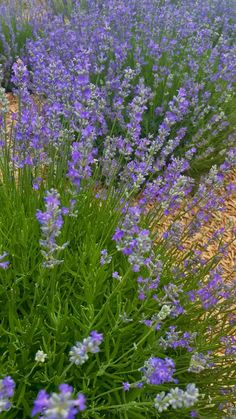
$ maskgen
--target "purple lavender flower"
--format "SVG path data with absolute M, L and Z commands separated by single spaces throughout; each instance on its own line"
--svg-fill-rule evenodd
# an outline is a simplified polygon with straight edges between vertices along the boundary
M 166 334 L 165 338 L 160 337 L 160 345 L 163 349 L 172 348 L 174 349 L 179 348 L 185 348 L 190 352 L 193 350 L 192 343 L 194 343 L 197 333 L 195 332 L 186 332 L 176 331 L 177 327 L 175 326 L 171 326 L 170 325 L 169 330 Z
M 74 363 L 76 365 L 81 365 L 85 363 L 89 358 L 86 344 L 85 344 L 83 340 L 83 343 L 79 342 L 77 342 L 75 346 L 72 347 L 69 353 L 70 357 L 70 362 Z
M 149 236 L 150 232 L 148 231 L 150 230 L 142 229 L 137 225 L 140 219 L 141 211 L 137 205 L 136 207 L 129 207 L 128 212 L 123 223 L 121 227 L 117 228 L 117 229 L 113 237 L 117 244 L 117 249 L 121 251 L 124 255 L 128 256 L 128 260 L 132 267 L 134 272 L 139 272 L 140 268 L 148 264 L 148 256 L 151 250 L 151 246 L 152 242 Z
M 69 203 L 69 207 L 63 207 L 61 208 L 62 212 L 62 215 L 68 215 L 70 217 L 77 217 L 78 213 L 78 212 L 75 208 L 76 204 L 76 200 L 72 199 L 71 199 Z
M 128 382 L 123 382 L 123 387 L 124 391 L 129 391 L 130 389 L 130 383 Z
M 74 419 L 79 411 L 84 411 L 86 408 L 86 401 L 85 397 L 82 393 L 78 393 L 77 397 L 74 400 L 73 395 L 73 387 L 66 384 L 61 384 L 59 387 L 59 393 L 53 393 L 50 395 L 44 390 L 39 391 L 37 398 L 34 402 L 34 406 L 32 410 L 31 417 L 35 416 L 39 414 L 41 418 L 62 419 Z
M 112 273 L 112 278 L 117 279 L 119 281 L 121 281 L 122 278 L 120 274 L 119 276 L 119 273 L 116 271 Z
M 190 365 L 188 369 L 189 372 L 199 373 L 208 368 L 212 368 L 214 364 L 211 362 L 210 361 L 210 354 L 206 354 L 206 355 L 197 352 L 193 354 L 190 361 Z
M 9 399 L 13 397 L 14 394 L 15 384 L 14 380 L 9 376 L 7 376 L 0 380 L 0 413 L 4 411 L 8 411 L 11 407 L 11 402 Z
M 171 314 L 174 317 L 176 317 L 183 313 L 184 311 L 183 307 L 181 306 L 179 296 L 183 293 L 182 286 L 178 286 L 170 282 L 169 284 L 163 287 L 165 292 L 165 296 L 163 298 L 163 302 L 167 302 L 172 305 L 170 306 L 172 307 Z
M 70 362 L 74 363 L 76 365 L 81 365 L 85 363 L 88 359 L 88 353 L 98 353 L 100 350 L 99 346 L 100 346 L 103 340 L 103 334 L 99 333 L 95 331 L 92 331 L 89 337 L 82 340 L 84 341 L 80 342 L 77 342 L 75 346 L 72 347 L 69 353 L 70 357 Z
M 41 184 L 43 180 L 41 177 L 38 177 L 34 179 L 33 184 L 33 189 L 35 190 L 39 190 Z
M 29 90 L 28 92 L 29 82 L 29 73 L 27 67 L 22 60 L 18 58 L 16 62 L 17 63 L 14 63 L 12 67 L 13 73 L 11 80 L 15 85 L 18 89 L 16 93 L 20 96 L 22 100 L 27 100 L 29 96 Z
M 89 147 L 89 142 L 77 142 L 73 143 L 72 148 L 71 155 L 71 159 L 68 163 L 68 175 L 72 182 L 78 190 L 80 187 L 82 180 L 91 177 L 92 173 L 92 168 L 90 167 L 94 164 L 95 160 L 94 159 L 97 152 L 95 148 L 92 147 L 92 143 Z
M 46 197 L 44 198 L 46 205 L 46 211 L 44 212 L 38 209 L 36 216 L 38 220 L 41 225 L 41 229 L 43 236 L 43 240 L 40 240 L 40 244 L 43 249 L 41 252 L 45 259 L 43 266 L 47 268 L 52 268 L 57 265 L 64 261 L 57 259 L 57 253 L 65 248 L 68 244 L 67 242 L 60 246 L 56 243 L 56 239 L 61 233 L 61 229 L 63 225 L 62 211 L 60 207 L 60 197 L 57 191 L 52 189 L 46 193 Z
M 145 362 L 144 367 L 140 369 L 143 374 L 143 379 L 146 383 L 154 385 L 162 384 L 168 382 L 177 382 L 173 377 L 174 372 L 175 374 L 175 365 L 174 361 L 170 358 L 161 359 L 161 358 L 152 357 L 147 361 Z
M 44 411 L 48 405 L 50 396 L 49 395 L 45 390 L 40 390 L 35 401 L 34 402 L 34 407 L 33 407 L 31 415 L 34 416 L 38 414 L 38 413 L 42 413 L 43 409 Z
M 236 323 L 236 314 L 234 313 L 230 313 L 228 316 L 230 326 L 231 325 L 235 325 Z
M 89 352 L 94 353 L 96 353 L 100 351 L 99 347 L 101 344 L 103 340 L 103 334 L 96 331 L 92 331 L 90 334 L 90 335 L 89 339 L 88 337 L 86 342 Z
M 8 257 L 8 253 L 6 252 L 5 252 L 1 255 L 0 256 L 0 267 L 3 269 L 7 269 L 10 263 L 9 261 L 2 261 L 7 255 Z
M 199 283 L 199 289 L 191 293 L 191 298 L 195 300 L 198 298 L 200 301 L 204 309 L 207 310 L 212 307 L 219 303 L 222 299 L 227 300 L 234 294 L 234 283 L 226 283 L 220 272 L 219 268 L 209 272 L 209 277 L 207 281 L 203 283 Z
M 145 300 L 148 294 L 150 294 L 155 290 L 156 290 L 159 284 L 163 265 L 161 260 L 156 256 L 152 250 L 152 240 L 150 237 L 150 231 L 147 229 L 142 229 L 139 225 L 141 219 L 141 215 L 144 210 L 141 206 L 137 205 L 129 207 L 120 227 L 117 228 L 113 238 L 116 242 L 117 250 L 121 251 L 128 259 L 133 271 L 137 273 L 143 268 L 145 268 L 147 272 L 147 277 L 144 278 L 140 276 L 137 278 L 138 286 L 139 286 L 138 293 L 140 300 Z
M 234 336 L 225 336 L 221 338 L 221 342 L 225 345 L 225 355 L 227 355 L 235 357 L 236 355 L 236 337 Z
M 100 264 L 102 265 L 109 264 L 110 264 L 110 263 L 112 259 L 112 257 L 108 255 L 107 249 L 103 249 L 101 252 Z

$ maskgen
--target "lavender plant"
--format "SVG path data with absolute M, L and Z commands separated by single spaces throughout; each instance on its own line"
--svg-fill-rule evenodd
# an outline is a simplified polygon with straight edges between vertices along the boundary
M 35 33 L 40 27 L 45 13 L 38 1 L 21 1 L 10 0 L 0 4 L 0 64 L 3 65 L 4 75 L 2 83 L 7 90 L 11 90 L 13 86 L 11 80 L 11 74 L 12 66 L 17 57 L 25 55 L 25 48 L 27 40 L 33 38 Z
M 36 418 L 71 419 L 76 417 L 129 419 L 150 418 L 225 418 L 234 415 L 235 375 L 235 271 L 226 277 L 219 263 L 228 251 L 222 240 L 222 228 L 215 231 L 202 252 L 196 242 L 189 246 L 188 239 L 197 235 L 215 212 L 224 210 L 224 200 L 234 192 L 234 186 L 226 184 L 226 177 L 236 162 L 236 151 L 233 141 L 233 122 L 230 117 L 234 96 L 235 51 L 232 30 L 235 26 L 231 2 L 164 2 L 132 0 L 128 3 L 121 0 L 117 2 L 89 0 L 75 3 L 70 13 L 57 14 L 45 20 L 44 31 L 27 45 L 27 55 L 17 60 L 13 66 L 13 81 L 19 107 L 10 118 L 4 89 L 0 89 L 0 225 L 1 273 L 0 280 L 1 340 L 0 411 L 3 418 Z M 216 164 L 197 180 L 191 177 L 191 169 L 206 157 L 210 164 L 217 151 Z M 219 247 L 213 256 L 206 257 L 206 251 L 213 240 Z M 192 216 L 187 224 L 183 217 L 187 212 Z
M 62 211 L 60 207 L 60 199 L 59 195 L 56 190 L 51 189 L 47 194 L 45 198 L 46 206 L 46 210 L 47 211 L 43 212 L 39 210 L 36 215 L 38 220 L 41 225 L 41 228 L 43 236 L 43 240 L 40 240 L 40 245 L 44 248 L 41 252 L 45 259 L 43 266 L 47 268 L 53 268 L 54 266 L 63 262 L 63 260 L 57 259 L 57 253 L 65 248 L 68 244 L 67 242 L 60 246 L 56 242 L 56 238 L 60 235 L 62 226 L 63 224 Z
M 134 0 L 129 2 L 119 1 L 119 7 L 113 7 L 109 0 L 101 5 L 95 0 L 75 3 L 71 17 L 66 20 L 59 15 L 45 27 L 45 36 L 28 43 L 28 62 L 33 71 L 33 90 L 50 104 L 60 104 L 60 110 L 68 125 L 80 140 L 75 146 L 76 154 L 89 169 L 96 154 L 104 171 L 113 170 L 121 177 L 130 177 L 132 182 L 140 185 L 146 177 L 165 166 L 172 155 L 186 157 L 189 162 L 192 175 L 197 170 L 209 169 L 214 162 L 223 161 L 226 151 L 234 142 L 235 116 L 235 8 L 232 1 L 212 1 L 196 4 L 190 1 L 178 2 L 144 1 Z M 111 167 L 107 169 L 107 159 L 111 161 Z M 78 162 L 71 162 L 72 169 Z M 86 148 L 83 142 L 86 134 Z
M 108 188 L 106 198 L 97 192 L 92 179 L 75 193 L 77 215 L 71 217 L 65 210 L 64 225 L 60 224 L 61 243 L 69 238 L 69 244 L 63 251 L 63 263 L 53 265 L 53 270 L 44 265 L 40 249 L 41 232 L 37 214 L 37 208 L 44 208 L 44 196 L 51 196 L 52 192 L 46 192 L 43 183 L 38 190 L 27 184 L 31 179 L 24 177 L 24 189 L 16 184 L 4 184 L 1 189 L 1 202 L 0 219 L 4 219 L 1 238 L 10 256 L 10 267 L 2 273 L 1 300 L 6 302 L 2 305 L 1 346 L 3 372 L 12 376 L 16 384 L 13 406 L 6 414 L 8 418 L 33 416 L 44 417 L 94 417 L 190 417 L 194 413 L 198 417 L 223 417 L 231 400 L 230 390 L 234 383 L 234 348 L 233 335 L 234 325 L 230 316 L 235 303 L 235 283 L 223 280 L 216 262 L 206 260 L 204 264 L 195 259 L 194 270 L 191 263 L 192 255 L 177 254 L 175 242 L 166 246 L 165 241 L 154 240 L 155 232 L 148 231 L 148 220 L 142 197 L 136 209 L 125 200 L 123 191 Z M 63 208 L 68 208 L 71 194 L 71 185 L 65 180 L 55 185 L 59 192 Z M 130 238 L 125 247 L 120 245 L 120 236 Z M 112 256 L 108 263 L 101 263 L 101 257 Z M 26 187 L 29 200 L 24 199 Z
M 9 410 L 11 407 L 11 403 L 10 399 L 14 394 L 15 384 L 11 377 L 9 376 L 7 376 L 0 380 L 0 412 L 9 411 Z

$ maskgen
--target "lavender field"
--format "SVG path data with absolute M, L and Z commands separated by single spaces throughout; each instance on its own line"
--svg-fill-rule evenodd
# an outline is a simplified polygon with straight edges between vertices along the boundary
M 10 419 L 43 418 L 52 419 L 97 418 L 118 419 L 186 419 L 236 419 L 236 250 L 232 258 L 236 229 L 236 190 L 235 175 L 236 161 L 236 2 L 230 0 L 1 0 L 0 5 L 0 357 L 0 417 Z

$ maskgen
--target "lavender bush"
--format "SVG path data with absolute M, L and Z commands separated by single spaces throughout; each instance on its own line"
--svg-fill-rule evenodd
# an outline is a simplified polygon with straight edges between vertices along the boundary
M 0 62 L 3 66 L 4 72 L 4 78 L 2 82 L 3 86 L 8 89 L 12 87 L 10 79 L 11 77 L 11 68 L 17 56 L 24 54 L 26 41 L 28 38 L 32 38 L 34 31 L 37 28 L 35 16 L 39 10 L 36 2 L 28 2 L 10 0 L 10 1 L 0 4 Z M 34 9 L 34 13 L 32 13 L 33 7 Z
M 44 27 L 44 36 L 28 42 L 28 63 L 32 69 L 33 91 L 44 99 L 49 107 L 56 107 L 67 126 L 80 141 L 80 152 L 90 165 L 95 154 L 101 161 L 102 167 L 107 158 L 113 165 L 104 169 L 118 172 L 118 176 L 130 176 L 140 183 L 143 178 L 164 167 L 171 155 L 181 156 L 189 160 L 192 174 L 197 170 L 209 169 L 213 163 L 223 161 L 227 149 L 234 143 L 235 129 L 235 83 L 236 79 L 235 42 L 235 3 L 228 1 L 212 1 L 201 3 L 187 0 L 182 2 L 132 0 L 127 3 L 121 0 L 114 6 L 110 0 L 101 3 L 95 0 L 75 3 L 71 17 L 57 16 Z M 86 148 L 83 143 L 86 137 Z
M 227 175 L 236 163 L 233 119 L 230 114 L 234 101 L 235 53 L 233 29 L 235 25 L 233 3 L 216 1 L 193 5 L 192 1 L 185 2 L 133 1 L 92 1 L 54 3 L 42 31 L 27 43 L 27 53 L 13 62 L 11 79 L 19 107 L 11 117 L 4 89 L 0 88 L 0 260 L 1 341 L 0 412 L 3 418 L 49 418 L 53 419 L 94 418 L 233 418 L 235 414 L 235 299 L 235 270 L 226 277 L 220 263 L 227 253 L 227 246 L 222 240 L 224 229 L 219 228 L 201 249 L 197 240 L 189 247 L 188 239 L 195 236 L 217 211 L 224 212 L 224 202 L 236 189 L 227 182 Z M 209 169 L 207 174 L 198 173 L 197 181 L 191 175 L 193 169 L 199 167 L 200 162 Z M 205 256 L 212 241 L 219 246 L 214 256 Z M 187 223 L 183 220 L 186 212 L 192 215 Z

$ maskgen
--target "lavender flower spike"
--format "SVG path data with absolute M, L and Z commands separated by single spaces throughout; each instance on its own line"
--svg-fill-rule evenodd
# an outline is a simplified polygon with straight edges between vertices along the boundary
M 170 406 L 174 409 L 187 408 L 192 407 L 198 401 L 199 397 L 199 391 L 195 384 L 193 383 L 187 385 L 186 392 L 178 387 L 172 388 L 169 393 L 162 392 L 157 395 L 154 401 L 155 403 L 154 405 L 158 412 L 160 413 L 167 410 Z
M 72 347 L 69 353 L 70 357 L 70 361 L 76 365 L 81 365 L 85 363 L 88 359 L 88 353 L 95 353 L 99 352 L 100 348 L 99 347 L 102 342 L 103 338 L 103 334 L 101 334 L 95 331 L 92 331 L 89 337 L 84 339 L 83 338 L 83 342 L 77 342 L 75 346 Z
M 9 399 L 14 395 L 15 384 L 14 380 L 9 376 L 7 376 L 0 380 L 0 414 L 1 412 L 8 411 L 11 407 L 11 403 Z
M 78 394 L 76 399 L 73 399 L 73 387 L 66 384 L 61 384 L 59 387 L 59 393 L 53 393 L 50 395 L 44 390 L 39 391 L 37 398 L 34 402 L 34 406 L 31 413 L 32 417 L 40 414 L 40 418 L 63 419 L 74 419 L 79 411 L 82 411 L 86 409 L 86 401 L 85 396 L 81 393 Z
M 57 259 L 57 255 L 58 251 L 63 250 L 68 245 L 68 241 L 61 246 L 56 243 L 56 239 L 61 233 L 61 229 L 63 225 L 62 211 L 60 205 L 60 196 L 56 190 L 52 189 L 48 191 L 44 199 L 46 204 L 46 210 L 45 212 L 38 210 L 36 216 L 38 220 L 41 225 L 41 229 L 43 237 L 43 239 L 39 241 L 42 248 L 41 252 L 45 259 L 43 266 L 47 268 L 52 268 L 57 265 L 64 261 Z
M 141 372 L 143 373 L 143 380 L 149 384 L 156 385 L 162 384 L 166 382 L 176 382 L 176 381 L 173 377 L 174 372 L 175 374 L 175 365 L 174 361 L 170 358 L 160 359 L 162 358 L 150 357 L 145 363 L 143 368 L 141 368 Z
M 7 255 L 8 257 L 8 253 L 6 252 L 5 252 L 1 255 L 0 256 L 0 267 L 3 269 L 7 269 L 9 265 L 10 262 L 8 261 L 3 261 L 3 260 Z

